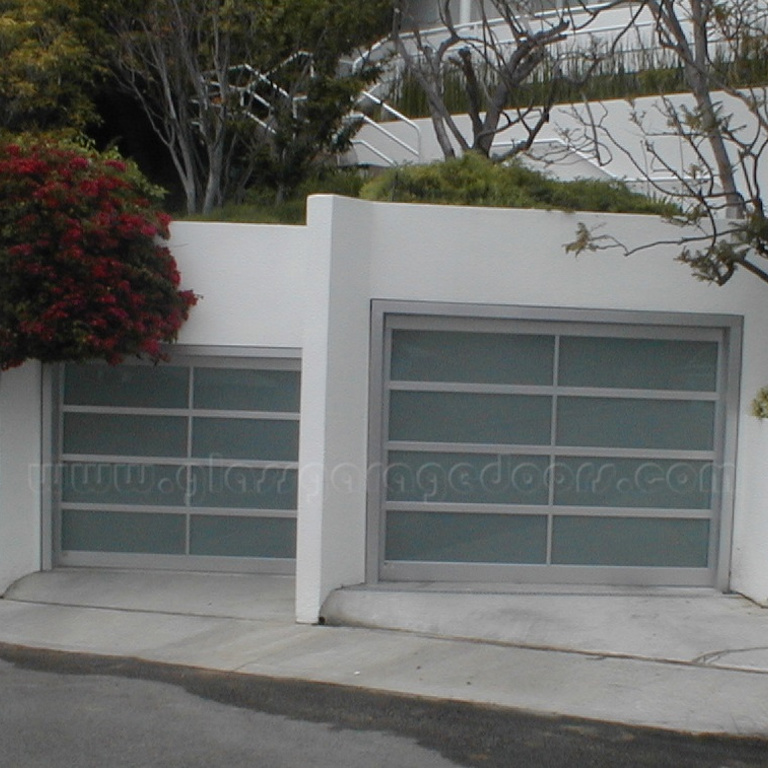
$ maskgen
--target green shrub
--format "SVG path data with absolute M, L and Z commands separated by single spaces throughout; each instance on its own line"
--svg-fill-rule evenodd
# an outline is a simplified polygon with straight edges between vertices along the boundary
M 358 197 L 363 186 L 369 178 L 367 172 L 357 167 L 334 168 L 323 169 L 299 186 L 297 197 L 305 198 L 312 194 L 335 194 L 350 197 Z
M 752 415 L 760 419 L 768 419 L 768 387 L 763 387 L 758 392 L 751 405 L 751 411 Z
M 582 179 L 570 182 L 560 181 L 524 166 L 518 162 L 500 165 L 472 152 L 460 158 L 421 166 L 403 166 L 386 171 L 363 186 L 360 197 L 370 200 L 497 207 L 534 208 L 673 215 L 680 212 L 676 206 L 635 193 L 619 182 Z
M 366 173 L 356 168 L 327 168 L 320 171 L 299 186 L 292 196 L 280 202 L 276 202 L 274 189 L 267 188 L 253 188 L 248 191 L 242 203 L 229 203 L 206 215 L 198 214 L 187 216 L 186 220 L 276 224 L 304 224 L 306 219 L 306 198 L 312 194 L 334 194 L 358 198 L 361 189 L 367 178 Z
M 547 63 L 535 70 L 529 78 L 511 91 L 505 106 L 514 109 L 546 104 L 554 97 L 554 103 L 565 104 L 616 99 L 631 99 L 662 94 L 684 93 L 689 91 L 683 69 L 674 56 L 664 49 L 637 50 L 633 47 L 624 49 L 619 45 L 612 55 L 601 61 L 585 81 L 584 63 L 578 59 L 561 61 L 556 68 Z M 727 58 L 720 51 L 716 53 L 711 67 L 716 76 L 735 88 L 765 85 L 768 81 L 768 43 L 764 34 L 747 34 L 742 37 L 736 54 Z M 429 103 L 422 88 L 410 73 L 405 72 L 395 80 L 389 99 L 391 105 L 410 118 L 429 117 Z M 445 66 L 441 85 L 445 104 L 451 114 L 465 113 L 468 106 L 464 74 L 453 66 Z M 479 78 L 488 92 L 492 92 L 496 82 L 493 72 L 478 67 Z M 385 113 L 380 118 L 387 119 Z
M 190 217 L 197 219 L 238 222 L 300 224 L 305 222 L 306 197 L 312 194 L 335 194 L 371 200 L 495 207 L 535 208 L 672 215 L 680 213 L 677 206 L 634 193 L 622 183 L 583 179 L 570 182 L 559 181 L 516 162 L 500 165 L 474 153 L 470 153 L 459 159 L 418 166 L 403 166 L 388 170 L 371 179 L 360 169 L 329 169 L 303 184 L 291 198 L 276 204 L 272 190 L 250 190 L 245 202 L 217 209 L 205 217 Z

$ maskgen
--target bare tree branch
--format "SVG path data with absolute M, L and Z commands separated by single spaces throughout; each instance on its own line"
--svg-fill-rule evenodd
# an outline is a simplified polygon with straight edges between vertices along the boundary
M 768 5 L 736 0 L 725 5 L 711 0 L 647 0 L 642 4 L 651 13 L 656 44 L 680 65 L 688 91 L 677 95 L 659 93 L 651 110 L 643 110 L 630 104 L 629 117 L 642 141 L 634 147 L 614 133 L 605 119 L 595 121 L 592 114 L 574 107 L 571 114 L 583 131 L 569 130 L 568 140 L 587 149 L 597 158 L 605 147 L 628 162 L 652 190 L 682 206 L 679 223 L 687 225 L 675 243 L 680 249 L 678 259 L 691 267 L 696 277 L 722 286 L 740 269 L 768 284 L 768 270 L 760 261 L 768 257 L 768 226 L 762 192 L 766 169 L 764 160 L 768 139 L 767 89 L 764 83 L 745 82 L 740 68 L 752 58 L 768 54 Z M 570 249 L 577 252 L 618 246 L 608 238 L 580 229 Z M 628 250 L 632 253 L 660 244 L 651 243 Z M 675 140 L 678 150 L 670 151 L 669 142 Z
M 409 0 L 397 0 L 392 39 L 406 71 L 420 87 L 426 97 L 438 141 L 446 159 L 455 156 L 456 148 L 462 151 L 473 150 L 490 157 L 495 137 L 502 131 L 519 126 L 526 138 L 514 142 L 505 157 L 527 150 L 549 118 L 549 111 L 556 94 L 557 80 L 567 76 L 566 69 L 572 70 L 571 76 L 585 78 L 599 65 L 602 56 L 570 45 L 570 36 L 587 28 L 602 12 L 618 4 L 609 0 L 598 7 L 575 2 L 563 8 L 553 16 L 536 15 L 525 0 L 493 0 L 479 4 L 480 18 L 469 25 L 456 25 L 449 1 L 440 0 L 441 30 L 421 30 L 414 25 Z M 549 92 L 542 101 L 512 108 L 513 97 L 531 77 L 546 68 L 555 73 Z M 459 77 L 463 87 L 472 136 L 464 135 L 447 103 L 445 83 L 452 75 Z M 616 35 L 615 45 L 626 29 Z

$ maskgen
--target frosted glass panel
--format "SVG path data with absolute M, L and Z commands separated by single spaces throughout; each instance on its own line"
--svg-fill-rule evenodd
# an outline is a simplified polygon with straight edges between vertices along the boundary
M 140 506 L 184 506 L 187 483 L 187 468 L 183 466 L 173 466 L 146 464 L 114 464 L 97 462 L 65 463 L 62 473 L 62 498 L 64 502 L 98 504 L 128 504 Z
M 261 509 L 274 509 L 287 510 L 296 509 L 297 501 L 297 470 L 269 468 L 245 468 L 234 465 L 230 467 L 212 467 L 204 466 L 194 467 L 192 472 L 191 503 L 194 507 Z
M 129 365 L 111 366 L 92 364 L 67 364 L 64 369 L 64 404 L 77 405 L 170 408 L 186 408 L 188 404 L 188 379 L 189 373 L 187 368 L 160 364 L 156 366 L 133 366 Z
M 185 457 L 187 448 L 187 421 L 185 417 L 74 413 L 65 413 L 63 419 L 63 452 L 93 455 L 148 456 Z
M 216 418 L 194 418 L 193 423 L 192 456 L 197 457 L 216 457 L 238 459 L 258 459 L 292 461 L 298 458 L 298 447 L 299 425 L 297 421 L 234 419 Z
M 715 403 L 703 401 L 684 401 L 570 397 L 559 397 L 557 404 L 558 419 L 557 440 L 559 445 L 698 450 L 712 450 L 714 438 Z
M 502 563 L 544 563 L 546 558 L 546 540 L 547 522 L 544 516 L 515 516 L 509 515 L 388 512 L 386 524 L 386 546 L 385 559 L 407 561 Z
M 563 517 L 554 518 L 553 531 L 552 562 L 556 564 L 664 567 L 708 567 L 709 530 L 709 521 L 700 519 L 611 518 Z
M 295 558 L 296 520 L 289 518 L 253 518 L 194 515 L 191 519 L 190 540 L 190 551 L 191 555 L 243 557 Z
M 618 388 L 716 391 L 716 382 L 718 346 L 716 342 L 673 340 L 584 337 L 561 337 L 559 359 L 559 384 L 567 386 L 614 387 Z
M 465 503 L 518 504 L 542 505 L 548 502 L 547 471 L 549 459 L 543 456 L 528 456 L 390 451 L 385 479 L 388 501 L 409 501 Z
M 503 395 L 459 393 L 392 391 L 390 397 L 390 439 L 429 442 L 454 442 L 504 444 L 550 444 L 551 398 L 544 396 Z
M 95 512 L 76 510 L 62 510 L 62 550 L 164 554 L 184 554 L 186 522 L 183 515 L 164 513 Z
M 709 509 L 711 501 L 712 466 L 709 462 L 662 460 L 577 457 L 557 458 L 552 474 L 555 485 L 554 498 L 556 505 L 599 507 L 661 508 L 668 509 Z
M 489 333 L 395 330 L 393 334 L 391 376 L 392 380 L 528 384 L 551 385 L 553 376 L 554 337 L 541 335 L 520 335 Z
M 300 374 L 296 371 L 209 368 L 195 368 L 194 379 L 194 407 L 202 409 L 269 411 L 278 412 L 299 412 L 299 388 Z

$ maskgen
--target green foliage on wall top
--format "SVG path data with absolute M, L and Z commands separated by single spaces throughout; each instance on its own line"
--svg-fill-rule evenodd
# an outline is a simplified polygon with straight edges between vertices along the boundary
M 497 164 L 478 155 L 469 153 L 460 158 L 421 166 L 404 166 L 388 170 L 366 184 L 361 191 L 361 197 L 370 200 L 479 206 L 551 209 L 672 215 L 679 212 L 676 206 L 633 192 L 623 183 L 588 179 L 560 181 L 515 162 L 507 164 Z

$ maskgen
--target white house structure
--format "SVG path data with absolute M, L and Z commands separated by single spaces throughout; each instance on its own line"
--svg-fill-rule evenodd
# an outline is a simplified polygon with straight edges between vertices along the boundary
M 296 620 L 316 623 L 329 594 L 338 587 L 383 581 L 562 584 L 672 586 L 738 592 L 768 606 L 768 475 L 765 471 L 766 426 L 750 414 L 750 399 L 768 380 L 768 306 L 763 285 L 742 274 L 721 288 L 697 282 L 661 245 L 631 259 L 603 252 L 575 258 L 563 251 L 580 221 L 601 225 L 629 244 L 662 240 L 665 225 L 651 217 L 388 204 L 317 195 L 309 200 L 306 227 L 175 223 L 171 245 L 186 285 L 202 295 L 166 364 L 23 366 L 0 377 L 0 593 L 24 574 L 61 565 L 296 573 Z
M 551 106 L 524 159 L 562 179 L 589 178 L 621 180 L 640 192 L 658 194 L 690 192 L 688 182 L 696 176 L 696 182 L 706 186 L 715 167 L 707 141 L 685 139 L 687 115 L 697 113 L 696 103 L 689 94 L 668 94 L 665 101 L 656 96 Z M 604 64 L 627 72 L 680 65 L 678 59 L 659 46 L 657 25 L 647 4 L 641 2 L 603 3 L 538 0 L 509 3 L 515 27 L 548 30 L 564 19 L 568 24 L 563 41 L 552 47 L 552 55 L 566 71 L 572 54 L 578 72 L 596 45 L 604 56 L 614 42 L 618 45 Z M 370 166 L 393 166 L 425 163 L 443 159 L 443 151 L 436 138 L 431 118 L 409 118 L 373 94 L 365 94 L 360 103 L 378 102 L 382 119 L 379 123 L 362 114 L 363 126 L 355 136 L 345 162 Z M 440 63 L 458 75 L 457 52 L 463 48 L 495 62 L 495 51 L 517 45 L 510 23 L 499 17 L 498 5 L 488 0 L 454 0 L 448 4 L 455 35 Z M 406 20 L 400 37 L 402 48 L 419 61 L 427 50 L 437 50 L 451 38 L 444 24 L 444 3 L 440 0 L 410 0 L 403 5 Z M 729 125 L 739 140 L 753 148 L 745 164 L 747 174 L 754 172 L 749 158 L 755 156 L 764 119 L 762 89 L 758 87 L 743 101 L 725 93 L 712 92 L 717 111 L 730 117 Z M 510 126 L 501 121 L 490 155 L 500 157 L 529 138 L 527 125 L 516 120 L 513 108 Z M 738 17 L 757 39 L 767 23 L 765 2 L 737 8 Z M 392 74 L 405 66 L 387 39 L 380 43 L 372 55 L 388 54 L 387 73 L 373 90 L 386 97 Z M 713 60 L 732 58 L 740 47 L 736 38 L 724 40 L 720 29 L 714 28 L 709 33 L 708 51 Z M 473 132 L 469 115 L 451 116 L 460 133 L 471 144 Z M 741 147 L 728 140 L 728 145 L 738 177 Z M 682 28 L 687 27 L 689 8 L 683 3 L 677 12 Z M 445 138 L 458 155 L 462 148 L 449 130 Z M 671 128 L 673 117 L 682 122 L 683 128 Z M 758 167 L 760 185 L 765 184 L 764 172 Z M 741 177 L 736 182 L 746 188 Z

